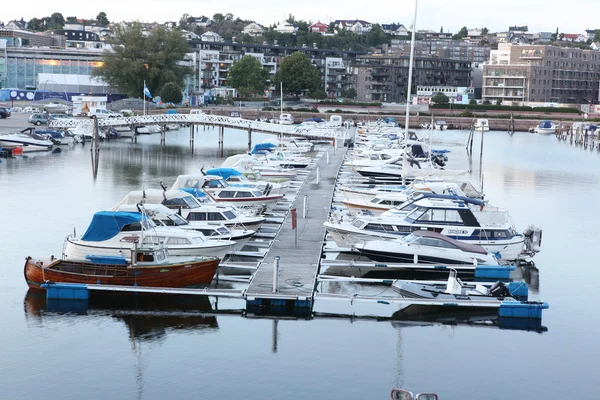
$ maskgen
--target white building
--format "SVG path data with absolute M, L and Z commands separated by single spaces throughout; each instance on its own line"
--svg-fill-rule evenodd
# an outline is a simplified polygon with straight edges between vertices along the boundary
M 510 65 L 510 51 L 512 44 L 510 43 L 498 43 L 498 50 L 490 50 L 490 59 L 488 64 L 497 65 Z
M 201 35 L 200 38 L 202 41 L 213 42 L 223 42 L 224 40 L 218 33 L 209 31 Z
M 275 28 L 275 31 L 282 33 L 294 33 L 298 31 L 298 27 L 293 24 L 288 23 L 284 23 L 279 25 Z
M 264 32 L 264 28 L 260 25 L 254 22 L 253 22 L 243 28 L 243 33 L 248 35 L 252 37 L 262 36 Z

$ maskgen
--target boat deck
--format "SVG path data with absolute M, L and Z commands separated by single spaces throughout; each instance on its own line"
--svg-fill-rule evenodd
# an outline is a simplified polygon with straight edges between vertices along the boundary
M 338 173 L 347 149 L 342 147 L 334 152 L 331 148 L 328 155 L 323 153 L 301 188 L 292 207 L 297 209 L 297 224 L 298 236 L 297 247 L 295 243 L 295 232 L 291 225 L 292 213 L 288 214 L 268 253 L 254 275 L 246 292 L 247 308 L 251 310 L 280 307 L 284 310 L 291 310 L 305 309 L 310 312 L 325 233 L 322 223 L 328 218 L 334 187 Z M 273 289 L 274 271 L 274 258 L 280 256 L 279 284 L 277 290 Z M 306 218 L 303 218 L 303 205 L 305 196 L 307 200 Z M 316 183 L 318 167 L 319 183 Z

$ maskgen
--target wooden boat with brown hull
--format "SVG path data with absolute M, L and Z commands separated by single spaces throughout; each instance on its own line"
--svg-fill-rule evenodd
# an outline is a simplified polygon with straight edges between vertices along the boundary
M 25 280 L 31 289 L 44 290 L 41 285 L 48 281 L 66 283 L 99 284 L 131 286 L 135 285 L 151 287 L 188 287 L 198 285 L 208 285 L 212 281 L 220 261 L 218 257 L 199 257 L 180 259 L 180 261 L 158 262 L 143 262 L 143 254 L 141 251 L 135 258 L 139 261 L 133 264 L 127 260 L 121 263 L 115 263 L 114 259 L 105 261 L 91 260 L 41 259 L 26 258 L 24 269 Z

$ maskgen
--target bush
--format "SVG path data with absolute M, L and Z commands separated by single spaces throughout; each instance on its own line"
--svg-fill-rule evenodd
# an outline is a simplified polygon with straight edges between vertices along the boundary
M 182 92 L 180 87 L 177 83 L 169 82 L 164 84 L 161 90 L 160 95 L 162 101 L 166 103 L 172 103 L 177 104 L 182 102 L 183 97 Z
M 466 109 L 465 109 L 458 115 L 461 117 L 473 117 L 475 116 L 470 110 Z

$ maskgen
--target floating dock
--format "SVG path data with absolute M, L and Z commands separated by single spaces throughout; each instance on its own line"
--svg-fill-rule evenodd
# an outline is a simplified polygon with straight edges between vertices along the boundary
M 347 149 L 330 149 L 322 154 L 299 190 L 292 208 L 296 210 L 296 230 L 292 226 L 293 212 L 289 213 L 267 254 L 255 273 L 245 294 L 248 311 L 259 313 L 263 311 L 270 312 L 274 311 L 308 313 L 312 311 L 313 296 L 321 255 L 325 231 L 322 224 L 328 217 L 336 179 Z M 278 275 L 275 272 L 277 262 L 280 266 Z

